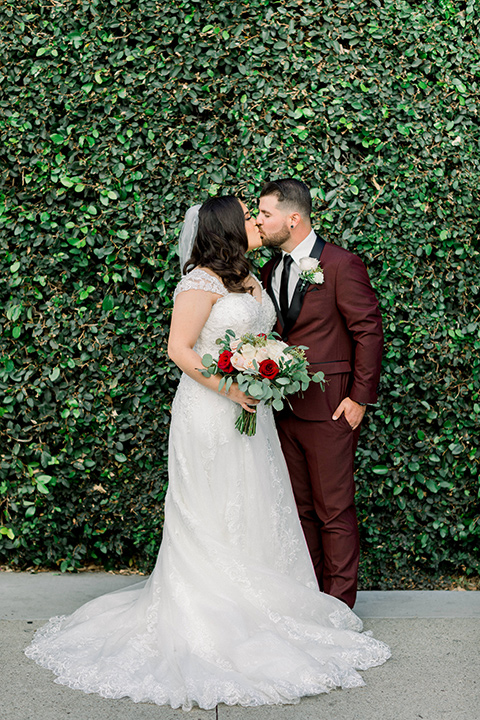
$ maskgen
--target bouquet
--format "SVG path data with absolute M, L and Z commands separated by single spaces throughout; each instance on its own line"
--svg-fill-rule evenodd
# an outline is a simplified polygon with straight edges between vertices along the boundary
M 206 377 L 217 374 L 222 376 L 219 385 L 219 391 L 224 388 L 227 394 L 234 381 L 238 384 L 239 389 L 251 397 L 271 405 L 277 410 L 281 410 L 288 395 L 306 391 L 311 381 L 320 383 L 324 390 L 324 372 L 318 372 L 311 377 L 308 373 L 308 362 L 305 355 L 306 346 L 290 346 L 280 340 L 275 333 L 254 335 L 247 334 L 237 338 L 232 330 L 227 330 L 225 337 L 215 340 L 221 349 L 217 361 L 209 354 L 204 355 L 202 359 L 203 368 L 198 370 Z M 256 433 L 256 414 L 247 412 L 244 408 L 234 426 L 243 434 L 251 436 Z

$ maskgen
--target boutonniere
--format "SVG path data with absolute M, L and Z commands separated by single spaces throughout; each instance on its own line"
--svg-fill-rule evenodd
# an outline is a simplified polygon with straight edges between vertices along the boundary
M 324 272 L 320 265 L 320 261 L 313 257 L 309 257 L 300 258 L 299 263 L 300 272 L 299 276 L 302 281 L 302 287 L 304 287 L 306 283 L 313 284 L 324 284 Z

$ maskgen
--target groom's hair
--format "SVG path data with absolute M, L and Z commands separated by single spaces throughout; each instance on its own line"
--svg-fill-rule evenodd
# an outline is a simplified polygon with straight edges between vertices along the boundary
M 298 180 L 287 178 L 274 181 L 266 182 L 261 191 L 260 198 L 269 195 L 274 195 L 277 199 L 278 203 L 282 205 L 284 210 L 290 210 L 299 212 L 304 218 L 310 218 L 312 210 L 312 204 L 310 191 L 306 184 Z

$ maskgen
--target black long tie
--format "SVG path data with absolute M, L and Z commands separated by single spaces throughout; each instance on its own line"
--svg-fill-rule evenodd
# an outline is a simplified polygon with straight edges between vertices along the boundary
M 287 316 L 289 304 L 288 288 L 289 282 L 290 270 L 293 259 L 290 254 L 285 254 L 284 256 L 279 295 L 280 304 L 280 308 L 283 320 L 285 322 Z

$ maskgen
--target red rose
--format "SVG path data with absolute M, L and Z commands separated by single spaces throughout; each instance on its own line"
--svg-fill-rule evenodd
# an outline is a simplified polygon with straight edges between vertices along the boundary
M 268 339 L 268 336 L 264 333 L 260 333 L 256 336 L 258 337 L 266 339 Z
M 261 376 L 270 379 L 274 379 L 278 375 L 279 371 L 279 367 L 276 362 L 271 359 L 267 359 L 262 361 L 259 365 L 259 371 Z
M 225 350 L 220 355 L 218 361 L 218 369 L 226 373 L 233 373 L 234 369 L 231 363 L 231 358 L 233 354 L 231 351 Z

